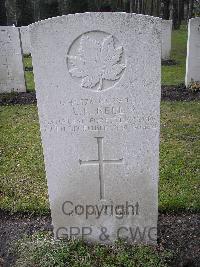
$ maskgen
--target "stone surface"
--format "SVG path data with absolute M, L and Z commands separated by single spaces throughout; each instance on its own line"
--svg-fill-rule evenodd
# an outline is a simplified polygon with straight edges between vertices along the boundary
M 21 36 L 22 48 L 23 54 L 30 54 L 31 52 L 30 34 L 29 30 L 29 26 L 23 26 L 19 28 L 20 30 Z
M 171 43 L 172 27 L 172 20 L 162 20 L 161 26 L 162 30 L 162 54 L 161 58 L 165 60 L 170 58 L 171 48 Z
M 54 231 L 56 238 L 78 236 L 90 240 L 102 242 L 111 242 L 121 237 L 131 242 L 156 243 L 156 235 L 158 204 L 159 146 L 160 100 L 161 91 L 160 87 L 161 71 L 161 24 L 160 19 L 147 16 L 122 13 L 85 13 L 59 17 L 39 22 L 31 26 L 31 33 L 32 53 L 44 156 L 45 162 Z
M 10 27 L 4 26 L 0 26 L 0 93 L 11 92 L 25 92 L 26 90 L 24 75 L 24 71 L 23 67 L 22 56 L 21 45 L 19 35 L 19 29 L 11 26 Z
M 188 27 L 188 36 L 187 51 L 186 70 L 186 72 L 185 83 L 187 87 L 191 82 L 195 82 L 200 81 L 200 18 L 192 18 L 194 19 L 190 19 Z

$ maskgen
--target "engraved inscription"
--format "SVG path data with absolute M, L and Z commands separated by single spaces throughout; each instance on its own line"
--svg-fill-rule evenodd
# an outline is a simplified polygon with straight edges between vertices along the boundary
M 101 32 L 90 32 L 84 34 L 74 42 L 78 42 L 77 47 L 74 52 L 72 48 L 68 53 L 67 58 L 69 72 L 73 78 L 78 78 L 79 82 L 82 88 L 90 89 L 98 92 L 107 89 L 111 88 L 121 77 L 123 72 L 126 67 L 123 61 L 123 56 L 124 52 L 122 46 L 116 46 L 116 42 L 114 37 L 112 35 Z
M 133 128 L 136 129 L 152 129 L 158 127 L 157 119 L 154 113 L 144 113 L 138 112 L 135 106 L 131 101 L 127 95 L 121 98 L 109 96 L 108 98 L 97 98 L 89 97 L 91 98 L 73 99 L 64 99 L 59 102 L 59 105 L 66 107 L 70 116 L 65 115 L 56 120 L 44 120 L 43 124 L 44 126 L 43 131 L 51 133 L 68 133 L 66 132 L 75 133 L 101 131 L 102 135 L 106 131 L 128 131 Z
M 1 87 L 2 85 L 6 86 L 9 80 L 10 79 L 11 79 L 9 70 L 8 66 L 7 57 L 3 56 L 2 55 L 1 61 L 2 59 L 2 64 L 0 66 L 0 70 L 1 76 L 0 83 Z
M 99 167 L 99 172 L 100 190 L 100 199 L 105 199 L 105 192 L 104 175 L 104 164 L 122 164 L 123 162 L 123 157 L 122 159 L 104 160 L 103 153 L 103 137 L 96 137 L 98 146 L 98 159 L 96 160 L 91 160 L 85 161 L 79 160 L 81 166 L 82 165 L 90 165 L 88 166 L 94 165 L 98 165 Z

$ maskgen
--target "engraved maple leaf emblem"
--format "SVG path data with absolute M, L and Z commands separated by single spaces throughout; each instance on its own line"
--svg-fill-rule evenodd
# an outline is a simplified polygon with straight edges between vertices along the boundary
M 115 81 L 119 79 L 122 72 L 126 66 L 120 63 L 121 61 L 123 50 L 122 46 L 115 48 L 114 38 L 111 35 L 103 39 L 102 43 L 88 36 L 83 35 L 80 41 L 80 44 L 77 55 L 74 56 L 68 55 L 68 59 L 69 59 L 72 67 L 69 71 L 72 76 L 75 77 L 82 78 L 81 86 L 85 88 L 91 89 L 98 85 L 97 90 L 99 91 L 103 89 L 103 80 Z

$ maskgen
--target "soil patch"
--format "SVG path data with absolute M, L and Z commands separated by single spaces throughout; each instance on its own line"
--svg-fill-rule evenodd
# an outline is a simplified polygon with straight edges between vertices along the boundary
M 163 248 L 171 250 L 174 254 L 174 259 L 171 266 L 176 267 L 200 267 L 200 214 L 191 214 L 185 213 L 177 214 L 173 214 L 160 214 L 159 218 L 158 227 L 158 242 L 159 246 L 163 247 Z
M 161 63 L 162 65 L 167 66 L 177 65 L 177 62 L 175 60 L 171 59 L 165 59 L 167 60 L 162 60 Z
M 174 259 L 170 266 L 175 267 L 200 267 L 200 214 L 184 213 L 177 214 L 173 213 L 168 214 L 159 214 L 158 231 L 158 243 L 159 247 L 173 251 L 174 255 Z M 16 256 L 8 252 L 12 243 L 20 238 L 25 234 L 30 235 L 38 231 L 52 231 L 51 221 L 50 216 L 39 216 L 15 214 L 13 215 L 4 212 L 0 210 L 0 263 L 4 262 L 3 266 L 12 266 Z
M 33 71 L 33 67 L 25 67 L 24 70 L 27 71 L 32 72 Z
M 24 93 L 16 93 L 4 94 L 0 94 L 0 106 L 4 105 L 8 105 L 25 104 L 32 104 L 37 102 L 35 92 L 26 92 Z
M 4 211 L 0 210 L 0 259 L 1 259 L 0 263 L 3 259 L 3 267 L 8 267 L 12 266 L 15 261 L 16 256 L 11 253 L 10 254 L 9 248 L 10 249 L 12 244 L 16 241 L 23 237 L 25 235 L 31 235 L 36 232 L 39 231 L 45 231 L 52 230 L 51 221 L 51 220 L 50 216 L 34 216 L 26 214 L 23 215 L 19 214 L 13 214 L 5 213 Z M 1 263 L 0 266 L 1 267 Z
M 184 85 L 179 85 L 181 86 L 162 86 L 161 95 L 162 102 L 163 101 L 192 101 L 196 100 L 199 101 L 200 99 L 200 90 L 194 91 L 185 87 Z M 32 104 L 37 102 L 35 92 L 28 92 L 24 93 L 18 93 L 4 94 L 0 94 L 0 106 L 5 105 L 26 104 Z
M 180 85 L 178 86 L 162 86 L 161 95 L 161 99 L 164 101 L 189 101 L 200 100 L 200 90 L 194 91 L 185 87 L 184 85 Z

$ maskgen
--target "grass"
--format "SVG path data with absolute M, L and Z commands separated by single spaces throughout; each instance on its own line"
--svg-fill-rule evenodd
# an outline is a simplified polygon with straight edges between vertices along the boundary
M 183 24 L 180 29 L 181 30 L 176 30 L 172 32 L 172 44 L 171 59 L 175 60 L 177 63 L 177 65 L 171 66 L 162 66 L 162 85 L 179 85 L 183 83 L 184 83 L 185 79 L 186 63 L 187 47 L 187 27 Z
M 10 211 L 17 212 L 27 211 L 38 213 L 44 213 L 49 212 L 49 208 L 41 143 L 40 139 L 37 109 L 35 105 L 21 106 L 18 105 L 14 106 L 1 106 L 0 111 L 1 123 L 0 130 L 2 134 L 0 141 L 0 208 Z M 199 188 L 200 168 L 200 142 L 199 138 L 200 134 L 200 124 L 199 120 L 200 108 L 200 103 L 196 102 L 163 102 L 161 106 L 161 135 L 160 158 L 160 178 L 159 209 L 162 211 L 168 211 L 189 210 L 193 211 L 200 210 L 200 192 Z
M 184 24 L 183 26 L 181 26 L 180 30 L 176 30 L 172 32 L 172 45 L 171 58 L 175 60 L 177 63 L 177 65 L 171 66 L 162 66 L 162 85 L 179 85 L 185 82 L 185 67 L 186 63 L 187 45 L 187 28 Z M 27 87 L 27 92 L 31 92 L 35 90 L 34 77 L 33 72 L 27 71 L 25 72 L 25 76 Z M 24 63 L 25 67 L 32 67 L 32 61 L 31 57 L 24 57 Z
M 23 240 L 17 244 L 16 251 L 18 257 L 15 267 L 28 267 L 32 266 L 43 267 L 47 267 L 51 266 L 58 267 L 80 267 L 93 267 L 97 266 L 106 267 L 124 266 L 129 267 L 135 266 L 136 267 L 165 267 L 169 266 L 168 264 L 172 258 L 172 254 L 164 251 L 159 251 L 152 247 L 144 246 L 129 246 L 121 241 L 111 246 L 95 245 L 90 245 L 83 242 L 73 240 L 66 242 L 62 241 L 56 242 L 47 234 L 38 234 L 32 237 Z
M 161 106 L 161 135 L 160 158 L 160 183 L 159 206 L 160 210 L 164 210 L 168 211 L 171 210 L 175 211 L 182 210 L 200 210 L 200 192 L 199 188 L 200 174 L 200 138 L 199 140 L 200 132 L 200 102 L 171 102 L 167 103 L 163 102 Z
M 1 119 L 0 128 L 1 133 L 0 146 L 0 208 L 13 211 L 29 211 L 44 212 L 48 209 L 47 194 L 47 187 L 45 179 L 43 159 L 39 131 L 38 119 L 36 107 L 35 105 L 23 106 L 18 105 L 12 106 L 0 107 L 0 115 Z
M 24 62 L 24 67 L 32 67 L 32 60 L 31 55 L 29 56 L 24 56 L 23 60 Z
M 25 71 L 25 78 L 26 82 L 27 92 L 31 92 L 35 91 L 35 89 L 34 76 L 33 71 Z M 23 61 L 24 61 L 24 65 L 25 69 L 27 67 L 30 67 L 28 68 L 32 67 L 32 60 L 31 56 L 27 57 L 25 55 Z
M 35 90 L 34 76 L 33 72 L 29 71 L 25 71 L 25 78 L 26 82 L 27 92 L 34 92 Z

